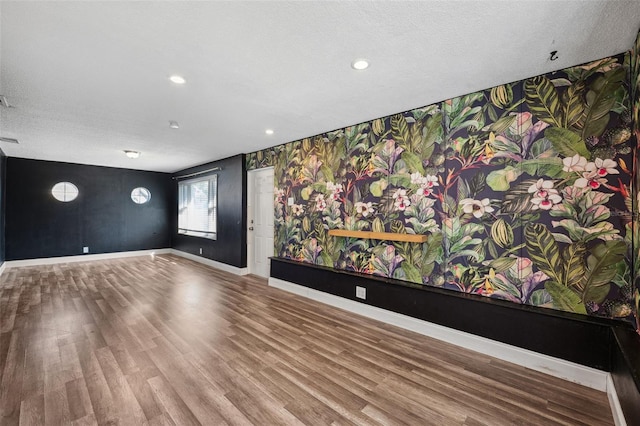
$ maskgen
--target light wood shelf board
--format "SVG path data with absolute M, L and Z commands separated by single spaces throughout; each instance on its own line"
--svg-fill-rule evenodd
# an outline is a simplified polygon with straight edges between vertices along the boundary
M 362 231 L 355 231 L 340 229 L 329 230 L 329 235 L 344 237 L 350 237 L 362 239 L 370 239 L 394 241 L 422 243 L 427 241 L 427 235 L 406 234 L 382 232 Z

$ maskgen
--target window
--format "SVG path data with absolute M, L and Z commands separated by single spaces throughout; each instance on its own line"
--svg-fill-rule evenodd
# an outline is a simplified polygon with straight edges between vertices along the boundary
M 178 182 L 178 233 L 212 239 L 216 239 L 217 229 L 217 175 L 210 175 L 203 178 L 192 179 L 184 181 Z
M 77 198 L 79 192 L 77 187 L 73 184 L 69 182 L 60 182 L 55 184 L 52 188 L 51 192 L 54 198 L 60 201 L 64 202 L 68 202 L 72 201 Z
M 146 203 L 150 201 L 151 195 L 150 191 L 146 188 L 142 187 L 138 187 L 134 189 L 133 189 L 131 193 L 131 199 L 137 204 L 142 204 Z

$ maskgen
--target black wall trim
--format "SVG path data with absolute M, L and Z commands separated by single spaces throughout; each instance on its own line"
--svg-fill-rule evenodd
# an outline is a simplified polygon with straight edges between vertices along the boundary
M 418 285 L 398 280 L 337 270 L 330 268 L 278 258 L 271 258 L 271 277 L 280 279 L 320 291 L 480 336 L 612 373 L 619 399 L 629 424 L 640 424 L 640 337 L 627 322 L 580 315 L 549 309 L 517 304 L 505 301 L 443 289 Z M 356 285 L 366 288 L 366 302 L 355 297 Z
M 237 267 L 242 268 L 247 267 L 247 249 L 246 210 L 247 206 L 246 183 L 246 168 L 245 155 L 241 154 L 233 157 L 205 164 L 176 172 L 175 176 L 187 175 L 220 166 L 222 170 L 211 172 L 218 175 L 217 185 L 218 191 L 218 227 L 216 240 L 184 235 L 177 233 L 177 180 L 173 180 L 174 202 L 172 208 L 172 248 L 188 253 Z
M 640 425 L 640 338 L 634 330 L 624 327 L 617 327 L 613 329 L 615 341 L 613 359 L 613 363 L 611 371 L 612 377 L 620 403 L 628 425 Z

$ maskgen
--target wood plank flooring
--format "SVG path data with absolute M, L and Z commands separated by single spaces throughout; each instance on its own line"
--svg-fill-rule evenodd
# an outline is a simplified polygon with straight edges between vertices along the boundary
M 175 424 L 290 425 L 613 425 L 607 398 L 603 393 L 314 302 L 267 286 L 264 279 L 231 275 L 172 255 L 6 269 L 0 281 L 0 424 L 5 425 Z

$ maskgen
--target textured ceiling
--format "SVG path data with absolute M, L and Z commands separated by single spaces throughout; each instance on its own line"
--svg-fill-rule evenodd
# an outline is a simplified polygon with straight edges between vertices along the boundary
M 0 91 L 14 108 L 0 108 L 0 136 L 20 139 L 20 145 L 0 142 L 0 148 L 10 156 L 170 172 L 237 154 L 253 151 L 475 91 L 629 50 L 640 26 L 640 1 L 433 1 L 411 2 L 22 2 L 0 1 Z M 349 64 L 360 56 L 370 60 L 370 69 L 355 72 Z M 179 87 L 167 79 L 173 73 L 185 76 L 187 84 Z M 133 161 L 122 154 L 123 149 L 141 150 L 141 157 Z M 549 51 L 558 50 L 558 60 L 549 61 Z M 169 119 L 179 122 L 180 129 L 169 129 Z M 275 135 L 265 135 L 267 127 L 275 130 Z

